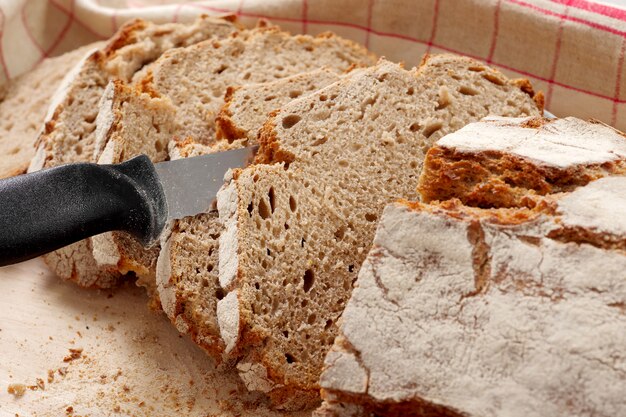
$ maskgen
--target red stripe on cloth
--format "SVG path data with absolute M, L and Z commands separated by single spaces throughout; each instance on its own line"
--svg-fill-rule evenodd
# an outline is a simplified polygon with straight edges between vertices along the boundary
M 502 0 L 497 0 L 494 10 L 494 26 L 492 34 L 492 39 L 490 48 L 489 53 L 487 57 L 487 63 L 491 63 L 494 55 L 497 41 L 498 37 L 499 27 L 499 17 L 501 6 Z
M 308 19 L 307 21 L 308 13 L 308 1 L 306 0 L 302 0 L 302 33 L 307 34 L 308 26 Z
M 553 59 L 550 71 L 548 90 L 546 96 L 546 107 L 550 109 L 552 96 L 553 96 L 554 82 L 556 75 L 558 60 L 559 60 L 562 42 L 562 36 L 564 27 L 565 19 L 567 15 L 569 9 L 569 5 L 566 6 L 565 12 L 563 16 L 559 21 L 557 30 L 555 50 L 553 55 Z
M 573 7 L 596 14 L 605 16 L 624 21 L 626 21 L 626 10 L 616 8 L 611 6 L 587 1 L 583 0 L 573 0 L 570 5 Z M 567 0 L 550 0 L 555 3 L 562 4 L 567 3 Z
M 426 54 L 430 53 L 431 48 L 433 45 L 434 40 L 436 35 L 436 31 L 438 22 L 439 8 L 439 0 L 435 0 L 434 2 L 434 6 L 432 24 L 431 32 L 430 37 L 427 43 L 426 42 L 427 47 Z
M 243 10 L 244 0 L 240 0 L 239 3 L 236 13 L 237 16 L 241 16 L 241 14 Z
M 180 12 L 181 8 L 182 10 L 183 4 L 178 4 L 175 10 L 173 15 L 172 22 L 176 23 L 177 22 L 179 17 Z
M 399 39 L 431 46 L 449 52 L 466 56 L 483 61 L 484 58 L 441 45 L 404 35 L 379 31 L 371 28 L 368 30 L 373 34 L 384 37 Z M 614 102 L 614 97 L 605 95 L 555 81 L 553 81 L 554 84 L 567 89 Z M 534 78 L 541 81 L 549 82 L 549 79 L 530 72 L 495 62 L 490 63 L 495 66 L 503 69 L 512 71 L 524 76 Z M 241 16 L 252 18 L 261 18 L 292 23 L 302 23 L 301 19 L 295 18 L 279 17 L 260 14 L 243 12 Z M 309 19 L 308 22 L 314 24 L 334 26 L 347 27 L 367 31 L 368 29 L 360 25 L 350 23 L 330 21 L 314 20 Z M 221 13 L 230 12 L 229 10 L 197 4 L 189 3 L 187 6 L 200 8 Z M 626 100 L 618 100 L 619 103 L 626 102 Z
M 69 13 L 67 16 L 68 18 L 67 22 L 58 36 L 52 44 L 45 53 L 47 57 L 58 45 L 62 41 L 69 30 L 74 20 L 75 0 L 71 0 Z
M 5 76 L 5 79 L 8 80 L 10 79 L 10 74 L 4 58 L 3 48 L 2 47 L 2 42 L 4 35 L 5 18 L 6 19 L 3 9 L 0 6 L 0 65 Z
M 616 82 L 615 89 L 615 96 L 613 100 L 612 116 L 611 123 L 614 126 L 617 120 L 618 103 L 620 103 L 621 83 L 622 75 L 626 45 L 626 38 L 623 38 L 622 41 L 620 53 L 618 61 Z
M 534 10 L 546 15 L 561 17 L 567 20 L 587 25 L 587 26 L 607 32 L 620 36 L 626 36 L 626 31 L 619 30 L 594 22 L 576 17 L 572 16 L 566 16 L 562 14 L 546 9 L 536 6 L 536 5 L 519 0 L 506 0 L 510 3 L 514 4 Z
M 38 42 L 35 38 L 30 29 L 28 23 L 25 10 L 26 10 L 27 3 L 23 3 L 20 13 L 23 26 L 26 32 L 28 37 L 33 45 L 37 48 L 42 56 L 39 59 L 33 66 L 34 67 L 46 57 L 46 52 L 42 46 Z
M 369 48 L 371 29 L 372 20 L 373 14 L 373 9 L 375 0 L 369 0 L 367 15 L 367 29 L 365 41 L 365 48 Z
M 74 22 L 75 22 L 84 29 L 96 37 L 102 39 L 108 38 L 108 36 L 97 32 L 92 29 L 89 25 L 82 21 L 74 14 Z M 67 14 L 70 14 L 70 12 L 63 4 L 58 3 L 54 0 L 48 0 L 50 4 L 53 4 L 57 8 Z

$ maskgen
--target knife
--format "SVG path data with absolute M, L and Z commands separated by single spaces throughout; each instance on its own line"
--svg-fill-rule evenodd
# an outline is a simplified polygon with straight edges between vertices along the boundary
M 147 248 L 157 241 L 168 220 L 181 218 L 208 211 L 222 183 L 227 169 L 244 166 L 251 161 L 257 147 L 250 147 L 177 160 L 153 164 L 147 156 L 141 155 L 120 164 L 102 165 L 87 163 L 68 164 L 0 181 L 0 266 L 24 261 L 63 247 L 88 237 L 113 230 L 129 232 Z

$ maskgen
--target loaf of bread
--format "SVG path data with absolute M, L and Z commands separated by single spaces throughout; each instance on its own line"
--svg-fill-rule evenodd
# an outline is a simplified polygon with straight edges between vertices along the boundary
M 621 371 L 626 364 L 624 303 L 626 296 L 623 270 L 626 264 L 626 176 L 600 177 L 624 173 L 612 169 L 624 163 L 626 138 L 610 128 L 572 118 L 548 121 L 541 118 L 505 119 L 491 117 L 440 139 L 426 157 L 422 178 L 447 178 L 449 187 L 463 199 L 474 182 L 468 182 L 462 158 L 448 158 L 450 149 L 465 153 L 474 172 L 488 172 L 498 162 L 506 166 L 504 183 L 526 189 L 527 199 L 517 192 L 510 207 L 498 208 L 503 200 L 467 200 L 478 205 L 493 204 L 496 208 L 471 208 L 456 198 L 431 204 L 402 202 L 387 207 L 379 225 L 372 249 L 363 265 L 352 296 L 341 319 L 341 331 L 327 357 L 321 381 L 325 403 L 316 414 L 321 417 L 449 415 L 453 416 L 618 415 L 626 409 L 623 393 L 626 383 Z M 568 193 L 555 187 L 538 196 L 528 184 L 549 183 L 573 170 L 582 178 L 590 176 L 581 188 L 567 183 Z M 421 181 L 419 192 L 430 193 L 429 188 L 433 181 Z M 596 176 L 599 162 L 606 170 Z M 530 183 L 512 175 L 526 175 Z
M 313 71 L 295 75 L 271 82 L 246 85 L 228 88 L 224 99 L 225 103 L 216 119 L 217 138 L 231 141 L 244 138 L 251 142 L 256 141 L 259 130 L 267 119 L 270 112 L 278 109 L 283 105 L 294 99 L 320 89 L 338 80 L 340 75 L 326 67 Z
M 417 203 L 396 203 L 385 209 L 373 246 L 363 266 L 351 298 L 342 316 L 341 331 L 326 359 L 321 384 L 330 403 L 359 404 L 370 416 L 524 416 L 621 415 L 626 409 L 624 368 L 626 364 L 625 270 L 626 266 L 626 177 L 602 178 L 557 199 L 529 208 L 480 209 L 463 206 L 458 199 L 432 205 Z M 352 415 L 340 413 L 323 415 Z
M 34 145 L 46 115 L 52 96 L 67 73 L 83 58 L 93 50 L 101 46 L 101 43 L 94 43 L 56 57 L 44 59 L 35 69 L 11 81 L 0 98 L 0 114 L 2 118 L 0 126 L 0 153 L 3 157 L 0 161 L 0 179 L 20 174 L 25 172 L 35 152 Z
M 238 370 L 249 388 L 268 392 L 277 406 L 291 408 L 303 405 L 305 400 L 317 398 L 319 377 L 324 357 L 337 333 L 336 324 L 349 297 L 360 266 L 368 251 L 383 207 L 398 197 L 417 198 L 417 181 L 425 153 L 437 139 L 489 114 L 508 116 L 539 115 L 543 109 L 535 103 L 527 82 L 513 81 L 471 59 L 444 55 L 426 57 L 420 68 L 407 71 L 400 66 L 383 60 L 376 67 L 354 70 L 337 83 L 284 105 L 261 129 L 258 164 L 236 172 L 218 195 L 218 211 L 225 228 L 219 239 L 219 284 L 226 294 L 218 303 L 217 317 L 227 357 L 239 359 Z
M 37 142 L 37 150 L 29 168 L 30 172 L 45 168 L 72 162 L 95 162 L 100 153 L 95 148 L 96 119 L 98 112 L 98 104 L 109 80 L 116 79 L 132 83 L 135 74 L 143 74 L 142 68 L 146 67 L 168 49 L 190 45 L 215 36 L 223 37 L 239 29 L 229 18 L 221 19 L 203 16 L 191 24 L 172 23 L 160 25 L 138 20 L 127 23 L 101 48 L 89 55 L 68 74 L 55 94 L 44 128 Z M 109 267 L 101 268 L 93 257 L 93 243 L 91 239 L 86 239 L 44 256 L 44 260 L 57 275 L 64 279 L 70 279 L 85 287 L 109 287 L 115 284 L 121 275 L 118 271 Z
M 420 194 L 424 202 L 457 198 L 468 205 L 482 207 L 514 207 L 532 204 L 533 196 L 569 191 L 605 175 L 626 174 L 626 142 L 622 133 L 599 122 L 590 123 L 573 117 L 552 120 L 541 118 L 505 119 L 490 116 L 479 123 L 471 124 L 441 140 L 429 151 L 420 180 Z
M 135 104 L 120 106 L 114 128 L 97 128 L 105 133 L 97 141 L 99 148 L 108 146 L 108 141 L 129 144 L 118 162 L 145 152 L 156 162 L 165 159 L 168 141 L 174 137 L 184 138 L 188 135 L 197 142 L 214 143 L 215 114 L 224 103 L 224 95 L 229 85 L 241 85 L 245 88 L 246 83 L 268 83 L 325 65 L 328 69 L 314 73 L 318 79 L 299 77 L 281 84 L 283 89 L 293 84 L 295 89 L 337 78 L 338 74 L 356 65 L 373 63 L 373 56 L 363 48 L 336 36 L 292 36 L 273 27 L 262 26 L 251 30 L 238 32 L 236 36 L 205 41 L 188 47 L 171 50 L 151 64 L 143 79 L 136 79 L 137 88 L 128 92 L 143 96 L 143 99 L 129 99 L 120 88 L 110 92 L 121 96 L 102 103 L 100 120 L 104 123 L 112 120 L 110 104 L 116 101 Z M 155 270 L 158 248 L 143 250 L 139 243 L 122 233 L 106 233 L 91 240 L 98 270 L 119 270 L 123 273 L 130 271 L 140 276 L 140 284 L 155 288 Z M 107 158 L 99 162 L 110 163 L 113 159 Z M 180 229 L 174 224 L 174 236 Z M 149 105 L 150 96 L 157 102 Z M 255 88 L 263 88 L 264 84 L 255 84 Z M 165 105 L 173 110 L 162 110 Z M 195 282 L 195 277 L 189 276 L 190 281 Z M 260 70 L 252 66 L 262 66 Z

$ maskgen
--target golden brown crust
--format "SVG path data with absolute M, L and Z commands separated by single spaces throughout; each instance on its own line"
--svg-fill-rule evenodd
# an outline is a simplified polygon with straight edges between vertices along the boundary
M 369 396 L 363 396 L 358 394 L 352 395 L 342 391 L 335 391 L 321 390 L 322 398 L 333 403 L 358 404 L 363 407 L 365 415 L 372 416 L 399 417 L 466 417 L 466 414 L 457 411 L 451 408 L 428 402 L 418 398 L 415 398 L 398 403 L 390 401 L 386 402 L 373 402 Z
M 232 115 L 230 108 L 234 93 L 241 87 L 228 87 L 224 99 L 225 103 L 216 117 L 216 138 L 219 140 L 227 140 L 231 143 L 237 139 L 246 138 L 246 131 L 237 127 L 231 117 Z
M 259 131 L 259 144 L 260 146 L 255 159 L 255 163 L 264 164 L 285 163 L 286 167 L 295 160 L 295 155 L 290 152 L 282 150 L 279 144 L 279 140 L 275 128 L 275 118 L 279 110 L 271 112 L 267 121 Z
M 478 154 L 469 154 L 450 149 L 434 146 L 427 154 L 418 188 L 424 202 L 437 200 L 441 201 L 456 197 L 467 205 L 485 208 L 498 207 L 533 207 L 533 196 L 568 191 L 610 174 L 626 173 L 626 162 L 620 161 L 584 166 L 573 166 L 565 169 L 554 167 L 537 165 L 526 159 L 496 151 L 485 151 Z M 544 123 L 538 119 L 531 119 L 530 123 Z
M 134 43 L 136 40 L 136 32 L 145 29 L 148 25 L 148 23 L 141 19 L 133 19 L 120 27 L 104 48 L 102 52 L 103 56 L 102 58 L 108 58 L 114 54 L 120 49 L 125 46 Z

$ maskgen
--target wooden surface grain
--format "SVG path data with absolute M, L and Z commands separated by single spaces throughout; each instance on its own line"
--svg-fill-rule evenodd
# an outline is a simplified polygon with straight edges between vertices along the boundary
M 189 340 L 181 336 L 163 315 L 148 309 L 146 292 L 129 283 L 116 290 L 106 291 L 81 289 L 70 283 L 62 282 L 51 274 L 39 258 L 28 262 L 0 269 L 0 416 L 175 416 L 272 416 L 285 415 L 267 410 L 265 399 L 246 392 L 235 373 L 218 366 Z M 21 397 L 9 393 L 9 388 L 27 388 Z M 74 359 L 69 349 L 74 349 Z

